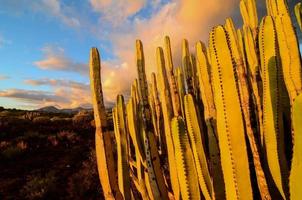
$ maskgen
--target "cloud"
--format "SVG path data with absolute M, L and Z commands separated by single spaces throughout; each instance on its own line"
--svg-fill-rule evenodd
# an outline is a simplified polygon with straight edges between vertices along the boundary
M 4 36 L 0 34 L 0 48 L 5 47 L 3 46 L 12 44 L 12 41 L 5 38 L 4 37 Z
M 99 12 L 101 15 L 101 20 L 105 20 L 111 22 L 114 26 L 119 25 L 123 22 L 129 17 L 135 14 L 141 10 L 146 4 L 146 0 L 133 0 L 129 1 L 121 0 L 90 0 L 90 3 L 94 11 Z
M 26 84 L 34 86 L 49 85 L 55 87 L 61 87 L 74 88 L 82 90 L 89 90 L 89 84 L 85 84 L 80 82 L 70 80 L 56 79 L 50 79 L 46 78 L 44 79 L 28 79 L 24 81 Z
M 5 75 L 1 75 L 0 73 L 0 81 L 2 80 L 6 80 L 11 78 L 10 77 Z
M 89 86 L 90 85 L 74 81 L 68 80 L 44 79 L 38 79 L 36 80 L 30 79 L 25 81 L 25 83 L 33 86 L 48 85 L 52 86 L 52 91 L 30 90 L 18 89 L 14 89 L 0 90 L 0 97 L 14 99 L 20 102 L 25 103 L 27 107 L 36 108 L 47 106 L 55 106 L 59 108 L 73 108 L 81 106 L 82 107 L 91 107 L 91 98 Z
M 35 60 L 34 65 L 41 69 L 48 70 L 68 71 L 73 72 L 77 72 L 83 75 L 87 75 L 88 73 L 88 68 L 87 64 L 75 62 L 70 58 L 65 55 L 65 52 L 63 48 L 55 46 L 45 46 L 42 50 L 44 54 L 44 58 L 42 60 L 36 61 Z
M 62 96 L 59 96 L 55 94 L 49 92 L 34 90 L 13 89 L 12 89 L 7 89 L 9 90 L 0 90 L 0 97 L 5 97 L 12 98 L 17 100 L 24 101 L 30 103 L 30 102 L 34 103 L 43 104 L 49 102 L 57 103 L 58 102 L 62 102 L 67 103 L 68 101 L 68 99 Z
M 66 5 L 62 3 L 64 1 L 56 0 L 40 0 L 42 1 L 37 1 L 31 2 L 32 9 L 36 11 L 38 11 L 49 14 L 59 19 L 60 20 L 65 24 L 71 27 L 80 27 L 81 25 L 80 21 L 76 16 L 76 14 L 72 7 Z
M 110 29 L 107 40 L 111 42 L 113 50 L 116 60 L 103 62 L 102 74 L 104 91 L 106 100 L 111 102 L 115 100 L 117 94 L 124 94 L 128 95 L 131 83 L 137 76 L 135 60 L 135 39 L 142 39 L 144 48 L 147 76 L 148 78 L 151 71 L 156 71 L 156 48 L 163 45 L 165 35 L 169 35 L 171 39 L 173 57 L 175 66 L 181 65 L 181 42 L 183 38 L 189 39 L 190 47 L 193 54 L 195 44 L 198 40 L 202 40 L 206 42 L 208 38 L 208 34 L 213 26 L 224 23 L 225 18 L 231 16 L 235 9 L 239 10 L 239 0 L 223 0 L 223 4 L 221 0 L 176 0 L 165 3 L 160 1 L 155 3 L 156 9 L 151 8 L 151 14 L 146 17 L 139 15 L 132 14 L 126 15 L 128 20 L 123 23 L 117 24 L 113 23 Z M 102 13 L 107 13 L 106 9 L 110 10 L 111 1 L 98 1 L 104 4 L 98 4 L 101 18 L 104 18 Z M 100 19 L 99 30 L 99 35 L 104 36 L 102 33 L 106 27 Z M 96 4 L 93 8 L 97 8 Z M 92 0 L 89 2 L 95 2 Z
M 40 102 L 39 107 L 43 106 L 52 105 L 56 105 L 57 107 L 66 108 L 73 108 L 81 106 L 82 107 L 91 107 L 91 97 L 89 84 L 84 83 L 70 80 L 55 79 L 51 79 L 45 78 L 43 79 L 28 79 L 24 81 L 26 84 L 34 86 L 40 86 L 44 85 L 51 86 L 53 91 L 52 94 L 53 94 L 57 97 L 61 97 L 61 100 L 55 101 L 46 101 Z
M 76 12 L 73 7 L 67 5 L 62 2 L 64 1 L 56 0 L 41 0 L 37 1 L 33 0 L 11 0 L 7 1 L 3 0 L 0 0 L 1 8 L 0 13 L 3 13 L 13 15 L 21 16 L 29 11 L 30 13 L 37 12 L 55 17 L 65 24 L 71 27 L 80 27 L 81 25 L 80 20 L 76 14 Z

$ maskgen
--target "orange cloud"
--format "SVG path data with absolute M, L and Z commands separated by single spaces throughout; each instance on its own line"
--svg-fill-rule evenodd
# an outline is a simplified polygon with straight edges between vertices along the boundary
M 104 67 L 102 71 L 103 85 L 105 93 L 105 99 L 111 102 L 115 100 L 117 94 L 129 94 L 130 85 L 137 76 L 135 61 L 135 39 L 141 39 L 144 46 L 146 65 L 146 70 L 149 76 L 150 72 L 156 71 L 156 47 L 163 45 L 163 40 L 165 35 L 169 35 L 171 39 L 173 55 L 175 66 L 181 63 L 180 53 L 181 55 L 181 42 L 184 37 L 190 41 L 190 47 L 193 52 L 195 43 L 199 40 L 207 41 L 209 30 L 214 26 L 223 23 L 225 18 L 230 16 L 239 3 L 239 0 L 210 0 L 176 0 L 171 2 L 167 3 L 157 10 L 147 19 L 136 17 L 131 24 L 128 23 L 122 24 L 118 27 L 112 27 L 109 38 L 113 45 L 114 53 L 117 57 L 119 61 L 103 63 Z M 104 8 L 112 3 L 110 1 L 106 1 Z M 129 32 L 124 32 L 119 30 L 126 30 Z
M 42 50 L 44 54 L 44 58 L 41 60 L 33 62 L 35 63 L 33 64 L 41 69 L 48 70 L 70 71 L 73 72 L 79 72 L 79 73 L 87 75 L 89 70 L 87 64 L 75 62 L 71 59 L 65 55 L 64 50 L 63 48 L 54 46 L 45 46 Z

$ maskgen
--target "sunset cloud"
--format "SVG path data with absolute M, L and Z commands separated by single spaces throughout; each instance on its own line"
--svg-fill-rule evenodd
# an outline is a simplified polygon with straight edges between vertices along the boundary
M 41 105 L 45 103 L 50 102 L 55 104 L 59 102 L 67 103 L 69 100 L 63 96 L 60 96 L 50 92 L 41 91 L 37 90 L 32 90 L 14 89 L 10 89 L 6 90 L 0 90 L 0 97 L 6 97 L 11 98 L 25 102 L 30 103 L 30 102 L 35 103 L 41 104 Z
M 91 97 L 89 84 L 84 83 L 70 80 L 55 79 L 51 79 L 46 78 L 42 79 L 28 79 L 24 81 L 26 84 L 34 86 L 44 86 L 42 85 L 50 86 L 52 87 L 52 91 L 51 93 L 57 97 L 56 101 L 49 99 L 51 100 L 39 102 L 39 107 L 55 104 L 57 107 L 64 108 L 73 108 L 81 106 L 84 107 L 90 107 L 91 103 Z
M 127 18 L 135 17 L 129 22 L 118 24 L 113 24 L 108 35 L 108 39 L 111 43 L 113 47 L 113 53 L 118 59 L 108 62 L 103 62 L 102 75 L 105 94 L 105 99 L 111 102 L 115 100 L 117 94 L 129 94 L 130 85 L 137 76 L 135 61 L 135 39 L 141 39 L 144 46 L 146 65 L 146 70 L 149 78 L 150 72 L 156 71 L 156 48 L 163 45 L 164 35 L 169 35 L 171 39 L 172 50 L 175 66 L 179 65 L 181 62 L 180 56 L 181 52 L 181 42 L 184 38 L 188 39 L 193 54 L 194 52 L 194 45 L 199 40 L 207 41 L 209 32 L 213 26 L 224 23 L 224 19 L 232 15 L 235 8 L 238 7 L 239 0 L 224 0 L 223 4 L 221 0 L 176 0 L 164 4 L 158 9 L 154 9 L 148 17 L 135 16 L 136 12 L 128 13 Z M 100 4 L 95 4 L 94 8 L 99 8 L 99 12 L 106 13 L 106 9 L 110 10 L 111 1 L 98 1 L 94 0 Z M 100 36 L 103 28 L 100 21 Z M 157 1 L 156 4 L 162 3 L 161 1 Z M 91 0 L 92 5 L 95 2 Z M 140 5 L 141 9 L 144 7 Z
M 68 71 L 72 72 L 76 72 L 80 73 L 84 75 L 87 75 L 89 70 L 87 64 L 75 62 L 75 61 L 65 55 L 65 52 L 63 48 L 56 46 L 45 46 L 42 50 L 44 55 L 44 59 L 40 60 L 34 62 L 34 65 L 41 69 L 48 70 Z

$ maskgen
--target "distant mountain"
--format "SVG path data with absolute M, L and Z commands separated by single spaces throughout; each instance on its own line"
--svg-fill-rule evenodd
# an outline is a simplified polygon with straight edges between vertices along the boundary
M 37 111 L 43 112 L 54 113 L 58 113 L 61 111 L 59 109 L 54 106 L 45 106 L 47 107 L 43 107 L 36 110 Z
M 67 109 L 68 108 L 63 109 L 59 109 L 54 106 L 48 106 L 35 110 L 41 112 L 56 113 L 60 113 L 75 114 L 81 111 L 92 111 L 92 108 L 84 108 L 80 107 Z

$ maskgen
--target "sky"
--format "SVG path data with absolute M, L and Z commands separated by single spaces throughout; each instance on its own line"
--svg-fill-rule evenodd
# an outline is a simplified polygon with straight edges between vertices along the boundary
M 180 63 L 181 41 L 184 37 L 188 40 L 193 53 L 195 43 L 199 40 L 207 42 L 209 30 L 216 25 L 223 24 L 226 17 L 232 17 L 238 27 L 242 23 L 239 10 L 239 0 L 0 0 L 0 105 L 7 108 L 30 109 L 35 109 L 46 106 L 54 106 L 61 108 L 90 107 L 91 100 L 89 82 L 89 70 L 88 63 L 90 47 L 97 47 L 100 51 L 102 63 L 102 79 L 105 103 L 110 106 L 115 101 L 117 94 L 123 94 L 126 98 L 129 94 L 130 85 L 136 76 L 135 55 L 135 39 L 141 39 L 144 46 L 147 74 L 156 70 L 155 54 L 157 46 L 162 46 L 165 34 L 170 36 L 175 65 Z M 258 0 L 258 9 L 262 17 L 265 13 L 264 0 Z M 299 0 L 289 0 L 291 7 Z

